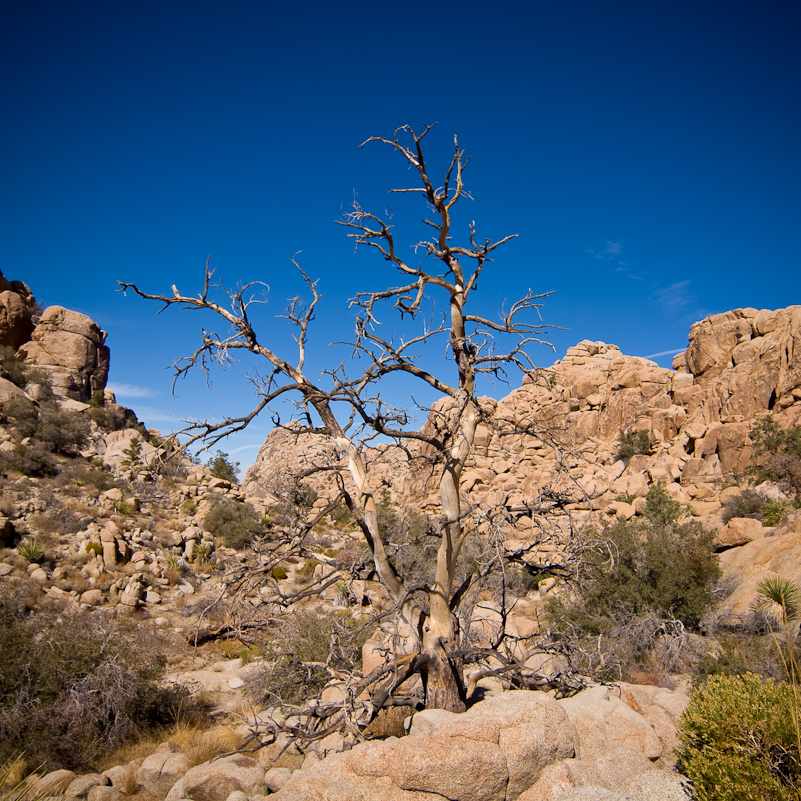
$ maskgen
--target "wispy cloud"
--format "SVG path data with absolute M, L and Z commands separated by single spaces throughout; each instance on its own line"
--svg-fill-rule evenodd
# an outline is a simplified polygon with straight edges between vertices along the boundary
M 623 251 L 623 243 L 618 241 L 607 240 L 604 245 L 600 246 L 585 248 L 585 252 L 589 254 L 593 259 L 605 261 L 615 272 L 622 273 L 628 278 L 635 280 L 642 280 L 643 276 L 635 273 L 631 265 L 627 262 L 619 258 Z
M 659 288 L 654 291 L 654 296 L 665 312 L 669 314 L 676 314 L 682 311 L 695 302 L 695 297 L 687 290 L 692 281 L 687 280 L 679 282 L 675 282 L 667 287 Z
M 667 350 L 647 355 L 645 358 L 652 359 L 657 357 L 669 355 L 673 355 L 684 352 L 687 348 L 684 347 L 680 348 Z
M 124 383 L 113 382 L 109 382 L 106 387 L 115 393 L 116 396 L 128 398 L 142 398 L 155 397 L 158 393 L 146 387 Z

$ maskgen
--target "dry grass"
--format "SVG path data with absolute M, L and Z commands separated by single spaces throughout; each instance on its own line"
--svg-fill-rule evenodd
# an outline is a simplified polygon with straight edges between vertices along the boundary
M 209 729 L 198 723 L 182 722 L 171 728 L 156 734 L 150 734 L 113 752 L 103 763 L 104 770 L 117 765 L 126 765 L 138 759 L 142 759 L 154 753 L 161 744 L 168 741 L 175 743 L 185 755 L 191 768 L 225 754 L 236 751 L 242 745 L 243 739 L 232 726 L 216 726 Z M 132 790 L 122 790 L 127 795 L 132 795 L 136 788 L 136 770 L 130 779 Z
M 232 726 L 219 726 L 203 730 L 194 725 L 178 724 L 170 739 L 181 747 L 191 767 L 211 760 L 221 755 L 235 751 L 242 745 L 242 738 Z

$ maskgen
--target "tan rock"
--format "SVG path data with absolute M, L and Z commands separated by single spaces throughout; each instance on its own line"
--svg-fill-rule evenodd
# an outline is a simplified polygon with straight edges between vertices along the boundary
M 105 775 L 96 773 L 89 773 L 75 778 L 64 791 L 64 795 L 68 798 L 86 798 L 93 787 L 101 786 L 110 786 L 110 780 Z
M 229 756 L 190 769 L 183 777 L 183 797 L 199 801 L 225 801 L 232 792 L 238 790 L 251 795 L 264 783 L 265 770 L 257 761 L 241 755 Z
M 189 762 L 183 753 L 157 752 L 144 759 L 137 773 L 137 783 L 141 785 L 149 792 L 160 797 L 164 797 L 189 768 Z
M 715 538 L 715 545 L 717 549 L 722 549 L 741 546 L 754 540 L 764 536 L 764 530 L 760 521 L 748 518 L 731 518 L 723 528 L 719 530 Z
M 62 769 L 50 772 L 35 782 L 32 787 L 32 795 L 35 797 L 62 795 L 76 778 L 76 774 L 73 771 Z

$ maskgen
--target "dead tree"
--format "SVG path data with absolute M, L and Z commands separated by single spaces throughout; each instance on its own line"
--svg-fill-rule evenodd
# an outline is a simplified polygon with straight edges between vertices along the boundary
M 336 444 L 356 491 L 342 493 L 368 544 L 376 572 L 408 634 L 403 674 L 419 673 L 423 679 L 426 706 L 457 711 L 465 708 L 458 607 L 467 595 L 466 587 L 454 588 L 457 561 L 467 538 L 473 531 L 460 491 L 460 478 L 473 449 L 477 427 L 484 417 L 475 392 L 479 376 L 501 376 L 507 367 L 534 368 L 525 351 L 528 345 L 543 342 L 542 301 L 548 293 L 529 292 L 494 319 L 473 313 L 473 298 L 497 248 L 514 237 L 480 240 L 473 222 L 459 245 L 451 225 L 456 203 L 469 196 L 463 182 L 468 160 L 454 136 L 454 152 L 440 184 L 434 181 L 421 146 L 432 125 L 418 135 L 405 125 L 390 139 L 374 137 L 366 141 L 387 145 L 417 174 L 417 185 L 391 191 L 420 194 L 429 212 L 423 223 L 431 229 L 431 237 L 414 245 L 426 258 L 413 264 L 399 250 L 390 221 L 357 205 L 340 222 L 357 247 L 373 248 L 401 280 L 401 286 L 357 292 L 349 304 L 356 314 L 353 360 L 312 380 L 305 369 L 309 329 L 321 299 L 316 282 L 295 262 L 311 298 L 305 303 L 298 298 L 292 300 L 283 316 L 293 328 L 298 351 L 292 356 L 279 352 L 257 332 L 254 316 L 264 283 L 255 282 L 233 289 L 215 286 L 207 261 L 203 288 L 197 296 L 184 295 L 173 285 L 171 294 L 150 294 L 133 283 L 120 282 L 120 288 L 170 307 L 207 310 L 231 327 L 226 336 L 205 331 L 199 348 L 175 364 L 176 379 L 197 366 L 207 371 L 213 361 L 223 362 L 240 351 L 249 351 L 270 368 L 259 388 L 258 404 L 246 415 L 217 422 L 196 422 L 184 430 L 192 442 L 202 440 L 209 446 L 246 425 L 281 399 L 294 398 L 302 430 L 326 436 Z M 424 587 L 408 587 L 394 568 L 377 518 L 376 487 L 365 458 L 366 442 L 377 435 L 402 443 L 416 442 L 428 454 L 438 484 L 441 507 L 441 537 L 434 572 Z M 410 427 L 407 412 L 391 408 L 381 397 L 381 380 L 396 373 L 404 374 L 450 398 L 450 411 L 432 426 L 419 430 Z M 451 364 L 450 377 L 427 370 L 415 357 L 420 349 L 447 337 Z M 418 326 L 412 336 L 402 339 L 398 334 L 403 320 Z M 395 315 L 396 325 L 382 325 L 387 314 Z M 441 309 L 441 317 L 431 319 L 429 308 Z

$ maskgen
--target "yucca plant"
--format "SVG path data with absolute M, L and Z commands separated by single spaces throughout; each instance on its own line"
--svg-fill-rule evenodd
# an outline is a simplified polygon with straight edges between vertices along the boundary
M 786 504 L 783 500 L 769 499 L 764 506 L 762 516 L 762 523 L 766 526 L 778 526 L 785 514 L 786 510 Z
M 801 614 L 801 591 L 796 583 L 779 576 L 766 578 L 758 584 L 756 609 L 764 615 L 768 623 L 775 644 L 792 687 L 794 702 L 792 706 L 793 723 L 796 735 L 797 757 L 801 757 L 801 714 L 799 708 L 799 668 L 793 646 L 794 636 L 789 625 L 797 620 Z M 777 634 L 778 630 L 783 630 L 783 646 Z
M 21 557 L 30 563 L 36 563 L 41 562 L 45 555 L 45 550 L 43 545 L 34 537 L 29 537 L 22 540 L 17 546 L 17 552 Z

